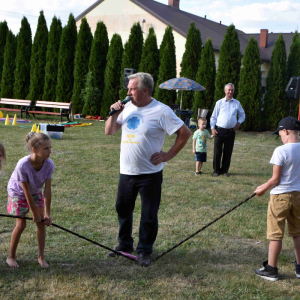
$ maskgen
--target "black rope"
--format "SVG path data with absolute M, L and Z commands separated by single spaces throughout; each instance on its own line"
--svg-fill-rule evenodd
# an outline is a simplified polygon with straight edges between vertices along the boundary
M 62 227 L 56 224 L 52 223 L 51 226 L 53 226 L 65 231 L 94 244 L 101 247 L 114 253 L 117 255 L 123 256 L 124 257 L 133 261 L 137 261 L 134 258 L 127 256 L 124 254 L 116 251 L 108 247 L 94 241 L 76 233 L 72 231 Z M 4 214 L 0 214 L 0 216 L 4 217 L 15 218 L 30 220 L 34 220 L 31 218 L 27 217 L 23 217 L 10 215 Z M 44 221 L 46 220 L 42 220 L 42 222 Z
M 197 234 L 205 229 L 226 215 L 252 198 L 257 194 L 255 193 L 249 197 L 232 208 L 225 213 L 224 213 L 217 218 L 200 229 L 185 239 L 166 251 L 156 257 L 152 262 L 156 261 L 163 256 L 176 248 L 193 237 Z M 74 235 L 78 237 L 88 241 L 103 248 L 112 252 L 116 254 L 124 257 L 133 261 L 137 260 L 120 252 L 118 252 L 108 247 L 98 243 L 85 237 L 65 228 L 62 227 L 56 224 L 52 223 L 51 225 Z M 4 217 L 17 218 L 30 220 L 34 220 L 32 218 L 26 217 L 14 216 L 12 215 L 0 214 L 0 216 Z M 46 220 L 41 220 L 44 221 Z
M 232 208 L 225 213 L 220 216 L 200 229 L 191 235 L 187 238 L 180 242 L 174 246 L 156 257 L 153 261 L 154 262 L 156 261 L 163 256 L 176 248 L 188 240 L 214 223 L 223 217 L 228 214 L 235 209 L 243 204 L 250 199 L 256 195 L 256 192 L 249 197 Z

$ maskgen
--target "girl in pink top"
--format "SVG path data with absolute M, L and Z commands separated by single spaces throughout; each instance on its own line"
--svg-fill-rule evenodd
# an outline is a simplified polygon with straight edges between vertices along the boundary
M 8 213 L 19 216 L 25 216 L 31 210 L 33 216 L 33 220 L 37 226 L 38 250 L 38 261 L 41 267 L 45 268 L 49 266 L 44 258 L 45 238 L 46 234 L 45 225 L 50 226 L 52 221 L 50 216 L 51 194 L 51 179 L 54 169 L 54 164 L 50 158 L 51 150 L 51 140 L 46 134 L 31 132 L 26 137 L 27 145 L 32 154 L 24 157 L 20 159 L 9 181 L 7 189 L 8 193 L 8 202 L 7 207 Z M 19 267 L 16 258 L 16 251 L 22 233 L 26 226 L 26 219 L 16 218 L 16 226 L 12 233 L 10 249 L 10 253 L 6 261 L 9 266 L 15 268 Z M 44 195 L 41 193 L 44 185 Z M 44 213 L 45 206 L 45 215 Z

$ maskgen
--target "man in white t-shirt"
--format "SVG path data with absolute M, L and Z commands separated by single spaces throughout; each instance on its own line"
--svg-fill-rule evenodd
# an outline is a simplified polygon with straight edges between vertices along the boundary
M 296 277 L 300 279 L 300 145 L 299 141 L 300 123 L 298 120 L 292 117 L 286 117 L 280 121 L 277 129 L 273 134 L 279 134 L 284 145 L 277 147 L 274 152 L 270 162 L 273 166 L 273 173 L 272 178 L 262 185 L 257 187 L 255 192 L 258 196 L 262 196 L 270 188 L 270 199 L 268 207 L 267 222 L 267 237 L 270 241 L 268 260 L 263 263 L 263 268 L 255 270 L 255 273 L 262 278 L 272 281 L 278 281 L 278 274 L 277 263 L 282 247 L 282 241 L 284 233 L 285 223 L 287 223 L 288 234 L 293 238 L 296 261 L 294 261 Z
M 139 257 L 139 265 L 148 267 L 150 263 L 150 255 L 157 235 L 158 227 L 158 211 L 161 197 L 162 171 L 167 162 L 177 155 L 179 151 L 183 148 L 191 135 L 191 132 L 169 107 L 151 97 L 154 85 L 153 79 L 151 75 L 146 73 L 136 73 L 129 77 L 128 91 L 131 101 L 125 105 L 119 100 L 111 106 L 111 110 L 115 109 L 116 113 L 109 117 L 105 126 L 105 134 L 110 135 L 115 134 L 118 130 L 122 128 L 120 163 L 120 176 L 117 195 L 116 208 L 118 214 L 119 226 L 118 245 L 115 250 L 131 253 L 133 249 L 132 226 L 134 205 L 139 192 L 141 197 L 142 210 L 139 233 L 139 242 L 136 249 Z M 166 132 L 169 136 L 176 132 L 177 136 L 175 142 L 168 152 L 162 152 Z M 114 252 L 110 252 L 108 256 L 115 256 Z

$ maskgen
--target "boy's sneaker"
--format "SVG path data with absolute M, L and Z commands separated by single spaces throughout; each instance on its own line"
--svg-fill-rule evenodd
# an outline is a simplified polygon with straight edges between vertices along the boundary
M 277 281 L 278 279 L 278 269 L 276 266 L 275 268 L 268 265 L 268 261 L 264 261 L 266 262 L 263 262 L 263 268 L 254 270 L 255 273 L 260 277 L 267 280 L 273 281 Z
M 203 173 L 200 171 L 196 172 L 195 173 L 196 177 L 197 175 L 201 175 Z
M 295 273 L 297 278 L 300 278 L 300 265 L 296 263 L 298 262 L 295 261 L 294 263 L 295 267 Z

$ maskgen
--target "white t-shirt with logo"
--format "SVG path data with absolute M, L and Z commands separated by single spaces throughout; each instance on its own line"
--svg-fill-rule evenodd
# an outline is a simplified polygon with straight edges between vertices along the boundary
M 282 171 L 281 180 L 279 184 L 270 191 L 270 194 L 277 194 L 288 193 L 294 191 L 300 191 L 300 143 L 287 143 L 287 144 L 280 146 L 275 149 L 272 157 L 270 161 L 271 164 L 277 165 L 282 167 Z
M 163 146 L 166 133 L 171 135 L 183 126 L 183 121 L 177 117 L 170 107 L 152 98 L 152 102 L 144 107 L 138 107 L 129 102 L 126 105 L 122 113 L 118 116 L 117 123 L 122 124 L 121 150 L 120 159 L 120 173 L 127 175 L 135 175 L 156 173 L 162 170 L 166 163 L 161 163 L 155 166 L 150 161 L 150 159 L 153 154 L 161 151 Z

